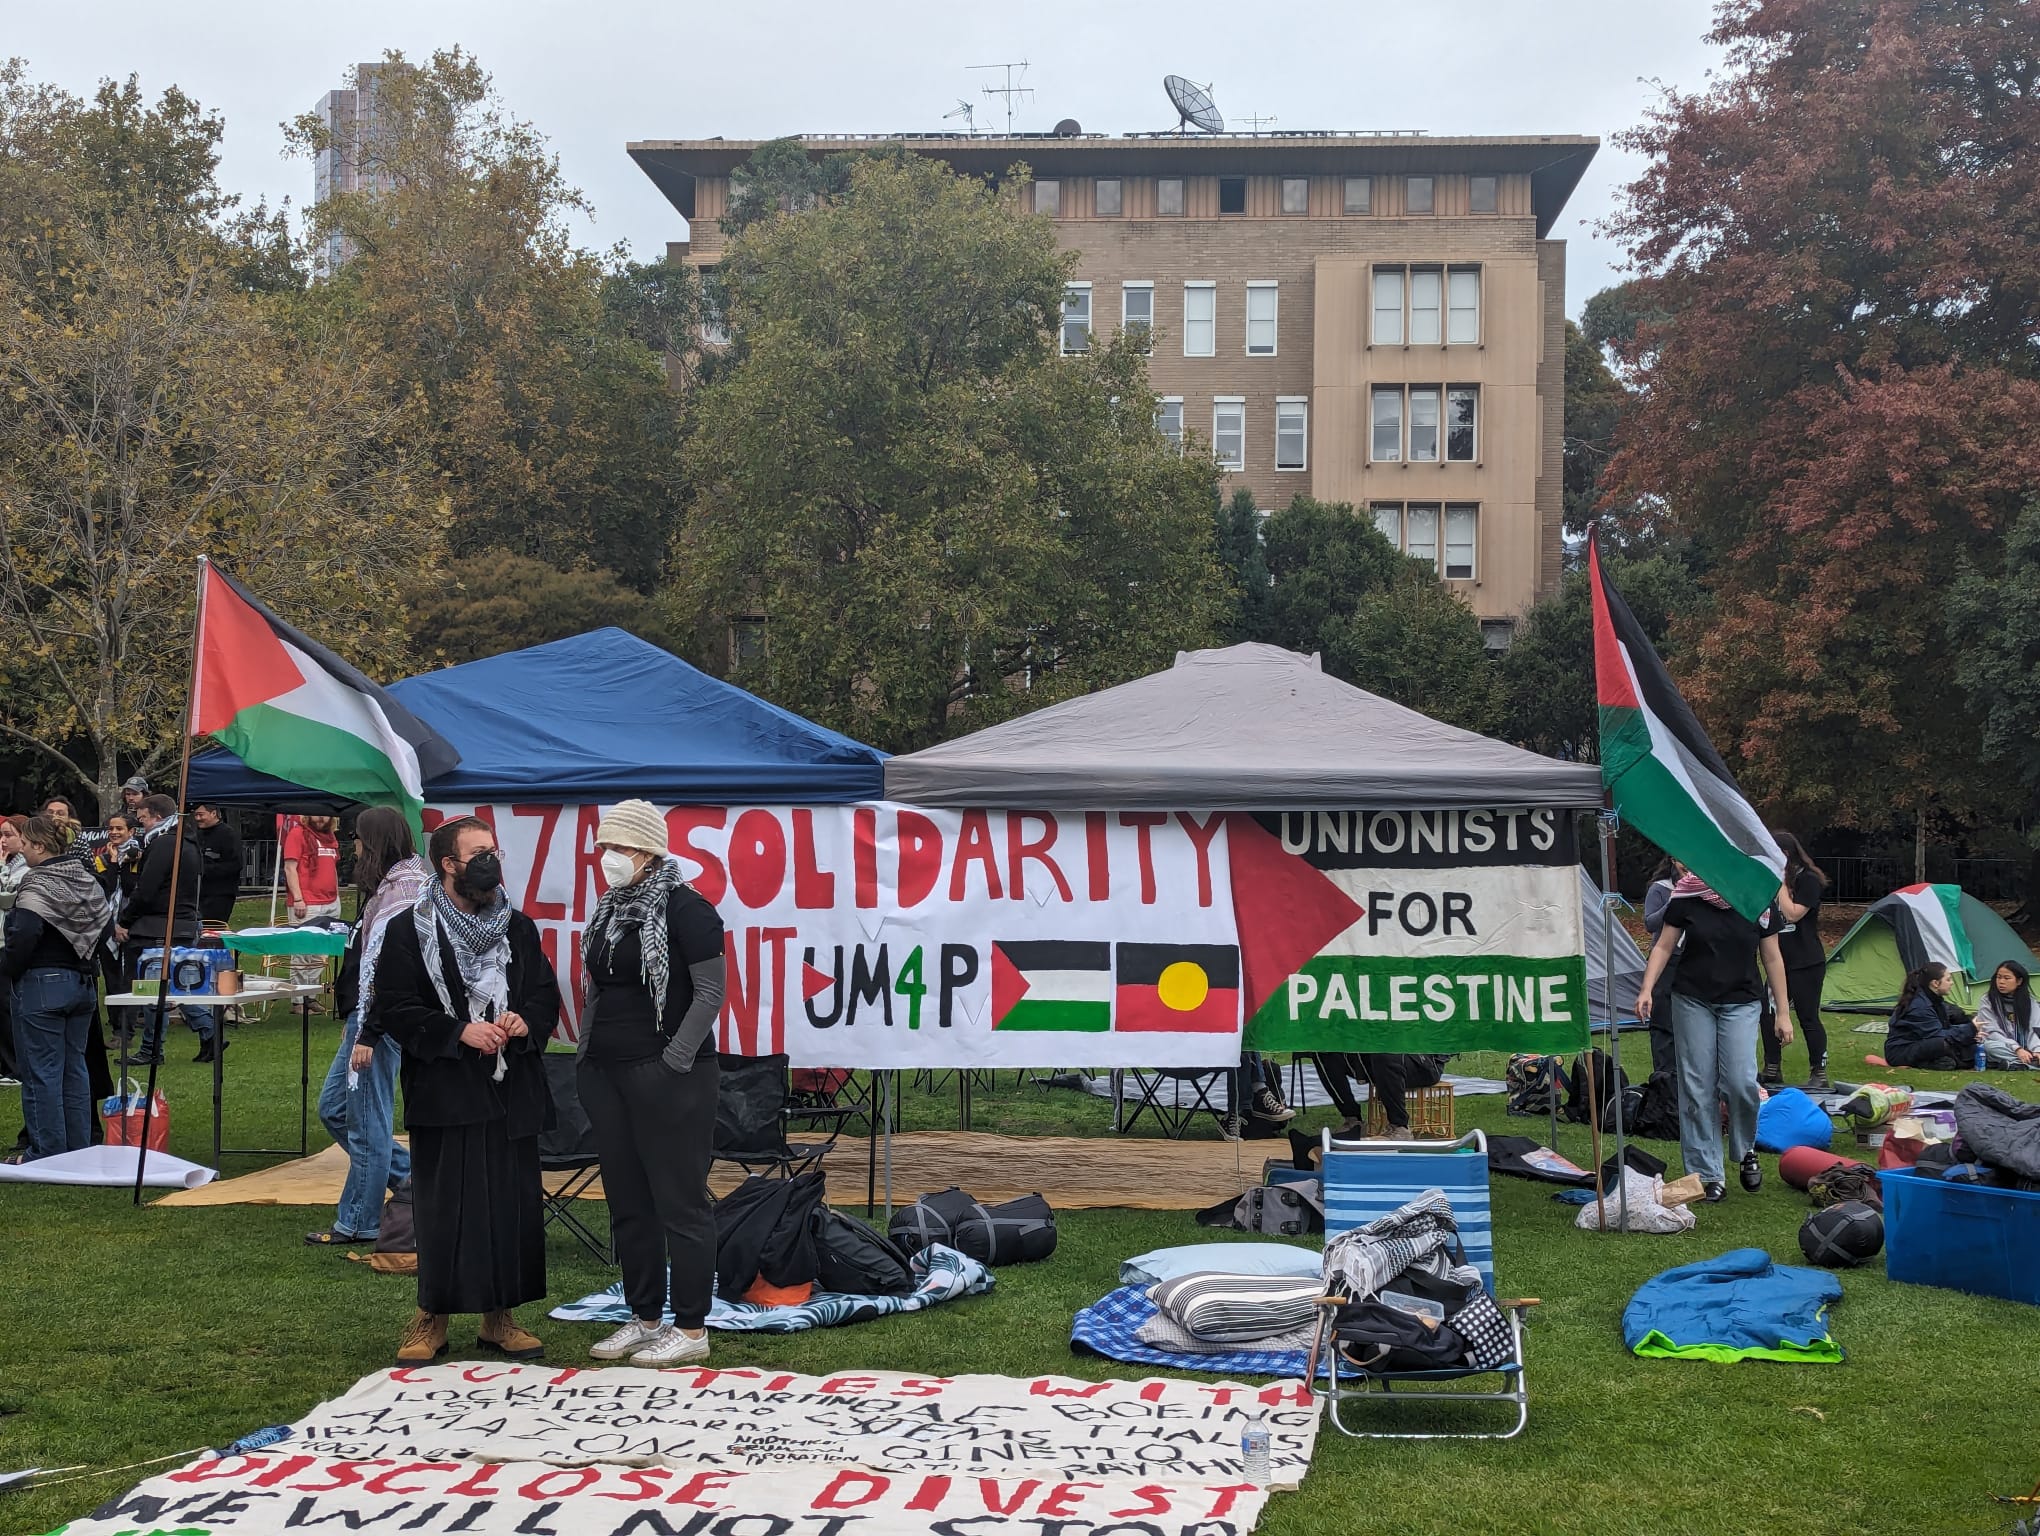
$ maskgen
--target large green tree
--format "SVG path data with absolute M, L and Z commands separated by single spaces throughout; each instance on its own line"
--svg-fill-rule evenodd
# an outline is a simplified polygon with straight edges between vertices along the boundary
M 1112 344 L 1075 357 L 1056 356 L 1055 329 L 1071 260 L 1057 251 L 1053 230 L 997 190 L 918 157 L 860 159 L 841 194 L 750 223 L 724 260 L 732 359 L 696 395 L 688 462 L 694 498 L 673 559 L 675 611 L 715 643 L 736 615 L 764 615 L 766 642 L 734 675 L 782 704 L 889 749 L 910 748 L 1165 665 L 1178 648 L 1210 643 L 1223 617 L 1225 593 L 1211 550 L 1216 471 L 1208 456 L 1180 455 L 1155 429 L 1144 361 L 1135 348 Z
M 2040 901 L 2040 754 L 2034 747 L 2040 740 L 2040 497 L 2026 502 L 2009 531 L 1999 560 L 1992 565 L 1965 558 L 1947 597 L 1947 644 L 1956 656 L 1955 672 L 1973 711 L 1982 724 L 1982 756 L 2016 782 L 2021 796 L 2020 815 L 2031 851 L 2026 903 L 2030 912 Z

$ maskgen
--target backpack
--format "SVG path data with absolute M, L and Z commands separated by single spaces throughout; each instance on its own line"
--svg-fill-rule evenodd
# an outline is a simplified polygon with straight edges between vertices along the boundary
M 1507 1113 L 1511 1115 L 1548 1115 L 1557 1100 L 1563 1096 L 1569 1086 L 1560 1057 L 1519 1054 L 1511 1057 L 1506 1067 Z
M 1344 1358 L 1362 1370 L 1387 1373 L 1461 1368 L 1469 1357 L 1466 1341 L 1450 1323 L 1439 1323 L 1379 1300 L 1361 1300 L 1339 1307 L 1332 1329 Z
M 1196 1213 L 1195 1220 L 1201 1226 L 1277 1236 L 1299 1236 L 1325 1230 L 1320 1177 L 1275 1185 L 1255 1186 L 1237 1198 L 1229 1199 Z
M 1617 1093 L 1628 1086 L 1626 1077 L 1602 1048 L 1595 1047 L 1575 1058 L 1564 1106 L 1564 1115 L 1568 1121 L 1584 1124 L 1590 1121 L 1588 1105 L 1588 1073 L 1592 1072 L 1593 1102 L 1597 1109 L 1605 1109 Z
M 1627 1134 L 1649 1139 L 1675 1141 L 1680 1138 L 1678 1085 L 1675 1075 L 1669 1072 L 1653 1072 L 1636 1094 L 1633 1109 L 1629 1097 L 1624 1098 L 1625 1128 Z
M 817 1264 L 817 1285 L 820 1290 L 841 1294 L 901 1296 L 910 1293 L 916 1286 L 911 1262 L 898 1245 L 866 1223 L 823 1204 L 815 1208 L 813 1233 Z

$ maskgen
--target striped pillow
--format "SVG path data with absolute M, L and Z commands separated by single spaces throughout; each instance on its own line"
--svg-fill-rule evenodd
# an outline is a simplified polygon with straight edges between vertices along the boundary
M 1321 1277 L 1295 1278 L 1204 1273 L 1185 1276 L 1157 1284 L 1146 1293 L 1161 1312 L 1195 1336 L 1213 1342 L 1252 1342 L 1308 1326 L 1314 1319 L 1314 1301 L 1325 1292 Z

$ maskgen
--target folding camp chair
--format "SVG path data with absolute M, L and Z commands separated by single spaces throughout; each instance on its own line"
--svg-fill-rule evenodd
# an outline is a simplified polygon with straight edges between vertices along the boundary
M 1496 1300 L 1507 1320 L 1511 1339 L 1510 1360 L 1500 1368 L 1392 1372 L 1361 1370 L 1341 1355 L 1332 1336 L 1338 1308 L 1349 1298 L 1331 1295 L 1322 1300 L 1308 1370 L 1313 1392 L 1328 1403 L 1328 1416 L 1338 1431 L 1355 1438 L 1447 1438 L 1508 1439 L 1520 1433 L 1528 1421 L 1528 1395 L 1523 1363 L 1523 1314 L 1536 1300 Z M 1452 1207 L 1466 1263 L 1478 1269 L 1483 1286 L 1494 1295 L 1491 1201 L 1485 1136 L 1478 1128 L 1450 1142 L 1336 1140 L 1328 1128 L 1322 1133 L 1321 1156 L 1327 1239 L 1390 1214 L 1430 1190 L 1442 1190 Z M 1385 1404 L 1495 1402 L 1515 1405 L 1515 1423 L 1505 1431 L 1402 1432 L 1351 1428 L 1342 1415 L 1346 1404 L 1362 1398 Z M 1329 1359 L 1329 1382 L 1318 1383 L 1318 1360 Z M 1480 1390 L 1479 1378 L 1500 1377 L 1499 1389 Z M 1445 1384 L 1472 1380 L 1472 1389 Z
M 735 1163 L 749 1174 L 789 1177 L 816 1165 L 833 1147 L 845 1121 L 862 1112 L 855 1106 L 794 1105 L 790 1102 L 788 1058 L 784 1053 L 752 1058 L 725 1055 L 720 1058 L 720 1083 L 713 1148 L 714 1159 Z M 787 1133 L 790 1125 L 826 1132 L 821 1142 L 790 1143 Z
M 610 1245 L 598 1238 L 574 1207 L 599 1177 L 599 1163 L 592 1128 L 579 1100 L 576 1053 L 548 1050 L 542 1058 L 546 1080 L 555 1110 L 554 1127 L 539 1134 L 539 1155 L 542 1177 L 543 1225 L 561 1224 L 604 1266 L 616 1263 Z
M 1138 1095 L 1116 1125 L 1121 1134 L 1130 1133 L 1144 1113 L 1152 1117 L 1168 1139 L 1182 1139 L 1201 1113 L 1222 1120 L 1226 1112 L 1224 1104 L 1213 1100 L 1212 1093 L 1224 1094 L 1227 1076 L 1226 1071 L 1203 1068 L 1129 1069 L 1120 1075 L 1121 1094 L 1125 1078 L 1131 1078 Z

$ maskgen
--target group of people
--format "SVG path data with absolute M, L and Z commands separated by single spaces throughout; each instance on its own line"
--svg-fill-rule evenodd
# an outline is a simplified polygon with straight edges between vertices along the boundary
M 2009 959 L 1998 966 L 1974 1016 L 1964 1012 L 1953 1000 L 1954 977 L 1945 965 L 1933 961 L 1909 973 L 1889 1023 L 1884 1053 L 1872 1061 L 1890 1066 L 1947 1071 L 1970 1069 L 1980 1064 L 1991 1070 L 2040 1070 L 2040 1009 L 2033 998 L 2028 967 Z
M 238 835 L 214 807 L 196 807 L 188 825 L 173 801 L 136 776 L 123 785 L 121 801 L 99 829 L 83 829 L 68 798 L 52 797 L 35 814 L 0 818 L 0 913 L 4 913 L 4 955 L 0 960 L 0 1072 L 21 1082 L 23 1126 L 12 1158 L 25 1162 L 79 1149 L 101 1137 L 93 1105 L 114 1089 L 100 997 L 129 987 L 145 950 L 195 941 L 208 923 L 225 926 L 239 887 L 243 849 Z M 124 1061 L 142 1066 L 161 1061 L 162 1043 L 153 1011 L 144 1009 L 115 1019 Z M 185 1008 L 186 1023 L 200 1036 L 200 1061 L 223 1047 L 213 1009 Z M 169 886 L 177 842 L 183 843 L 174 896 Z

